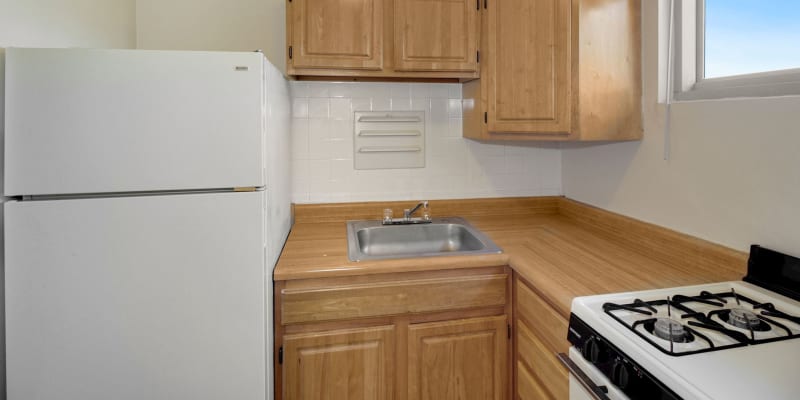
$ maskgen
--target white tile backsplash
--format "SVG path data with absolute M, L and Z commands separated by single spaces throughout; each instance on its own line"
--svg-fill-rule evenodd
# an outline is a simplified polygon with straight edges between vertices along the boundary
M 555 195 L 561 195 L 561 148 L 556 144 L 481 143 L 462 138 L 461 84 L 403 83 L 311 82 L 293 81 L 291 85 L 293 99 L 292 150 L 292 201 L 298 203 L 373 201 Z M 426 111 L 426 168 L 385 170 L 355 170 L 353 166 L 353 112 L 370 111 Z

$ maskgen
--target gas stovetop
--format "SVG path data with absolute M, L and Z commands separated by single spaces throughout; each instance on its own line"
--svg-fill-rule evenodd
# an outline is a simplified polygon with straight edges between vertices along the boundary
M 605 302 L 602 307 L 604 312 L 659 350 L 669 355 L 679 356 L 783 340 L 800 338 L 800 310 L 785 311 L 774 304 L 771 297 L 759 294 L 753 298 L 739 294 L 733 286 L 729 291 L 717 292 L 702 290 L 693 295 L 675 294 L 662 299 L 650 300 L 635 299 L 628 303 Z
M 800 366 L 800 259 L 756 246 L 752 246 L 747 275 L 740 281 L 574 298 L 568 338 L 585 359 L 609 377 L 613 384 L 625 383 L 624 392 L 632 399 L 666 398 L 673 399 L 758 399 L 783 400 L 796 399 L 800 389 L 797 372 Z M 663 397 L 648 397 L 648 393 L 657 393 Z

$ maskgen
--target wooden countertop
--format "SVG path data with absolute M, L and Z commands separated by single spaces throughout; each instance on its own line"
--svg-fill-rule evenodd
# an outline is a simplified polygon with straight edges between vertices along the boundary
M 297 206 L 295 224 L 274 272 L 275 281 L 399 272 L 509 265 L 563 316 L 568 317 L 572 299 L 578 296 L 679 286 L 742 279 L 746 269 L 746 255 L 711 243 L 562 198 L 542 198 L 469 200 L 431 202 L 434 216 L 460 215 L 484 232 L 505 251 L 499 255 L 441 257 L 352 262 L 347 259 L 346 219 L 371 219 L 383 209 L 407 207 L 407 203 L 361 203 L 345 205 Z

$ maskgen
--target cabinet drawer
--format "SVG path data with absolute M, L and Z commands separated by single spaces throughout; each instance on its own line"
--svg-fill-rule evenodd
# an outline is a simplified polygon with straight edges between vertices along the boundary
M 346 285 L 317 288 L 284 289 L 281 293 L 282 310 L 281 323 L 285 325 L 296 323 L 326 321 L 454 310 L 472 308 L 502 306 L 506 304 L 508 274 L 490 274 L 469 276 Z
M 564 352 L 568 350 L 569 346 L 567 338 L 568 321 L 548 304 L 537 294 L 521 280 L 516 280 L 516 299 L 517 317 L 525 321 L 535 335 L 541 339 L 553 352 Z
M 543 344 L 534 334 L 524 321 L 517 321 L 517 349 L 518 363 L 530 369 L 530 374 L 536 378 L 539 382 L 544 382 L 547 390 L 555 399 L 564 399 L 568 398 L 568 373 L 564 367 L 558 362 L 555 352 Z M 518 373 L 522 375 L 522 368 Z M 517 378 L 522 381 L 523 377 Z M 519 388 L 521 393 L 522 387 Z

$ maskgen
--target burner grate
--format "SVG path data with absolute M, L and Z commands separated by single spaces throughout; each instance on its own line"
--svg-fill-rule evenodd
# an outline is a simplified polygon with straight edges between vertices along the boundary
M 681 356 L 790 339 L 800 337 L 800 318 L 779 310 L 771 303 L 759 303 L 737 293 L 732 288 L 730 292 L 712 293 L 704 290 L 697 296 L 676 295 L 663 300 L 645 301 L 637 299 L 627 304 L 605 303 L 603 307 L 604 312 L 659 350 L 671 356 Z

